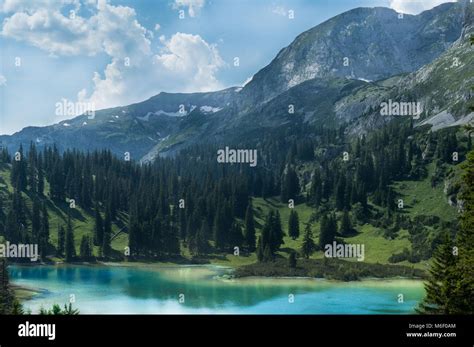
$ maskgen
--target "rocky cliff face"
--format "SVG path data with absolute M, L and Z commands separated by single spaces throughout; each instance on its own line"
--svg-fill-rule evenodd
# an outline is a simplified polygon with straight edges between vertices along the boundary
M 401 17 L 396 11 L 385 8 L 358 8 L 339 15 L 301 34 L 288 47 L 284 48 L 270 64 L 258 72 L 241 93 L 252 103 L 266 101 L 286 90 L 309 79 L 329 77 L 341 77 L 373 81 L 404 73 L 411 72 L 432 61 L 445 51 L 460 36 L 463 22 L 463 5 L 456 3 L 447 3 L 415 16 L 406 14 Z

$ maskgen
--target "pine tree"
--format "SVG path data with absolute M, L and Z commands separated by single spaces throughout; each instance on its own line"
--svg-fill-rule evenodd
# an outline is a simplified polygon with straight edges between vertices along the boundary
M 133 256 L 137 255 L 137 257 L 140 253 L 139 243 L 140 227 L 140 226 L 135 216 L 130 216 L 129 227 L 129 244 L 128 246 L 130 251 L 130 255 Z M 166 240 L 164 235 L 164 241 L 166 247 Z
M 58 238 L 57 251 L 57 255 L 61 257 L 64 256 L 65 248 L 65 231 L 63 226 L 58 225 Z
M 455 284 L 453 281 L 453 272 L 456 262 L 456 258 L 453 254 L 453 245 L 449 235 L 445 232 L 444 240 L 437 250 L 434 254 L 432 264 L 429 272 L 430 276 L 425 285 L 426 296 L 420 306 L 419 310 L 424 313 L 441 314 L 448 314 L 453 313 L 450 304 Z
M 95 216 L 94 237 L 94 244 L 97 246 L 102 246 L 103 243 L 104 227 L 102 216 L 101 216 L 98 203 L 96 203 L 95 210 Z
M 281 246 L 284 242 L 284 233 L 282 227 L 280 214 L 278 210 L 276 210 L 275 212 L 274 210 L 273 218 L 271 222 L 271 231 L 272 235 L 271 240 L 271 246 L 272 252 L 276 252 Z
M 32 210 L 31 225 L 33 239 L 35 243 L 39 243 L 40 237 L 41 220 L 40 219 L 40 204 L 38 200 L 39 199 L 34 199 L 33 202 Z
M 322 196 L 322 183 L 320 171 L 317 168 L 314 172 L 312 179 L 310 193 L 310 200 L 315 206 L 319 206 L 321 204 Z
M 294 240 L 298 238 L 300 234 L 299 227 L 299 218 L 297 213 L 295 210 L 291 209 L 289 217 L 288 226 L 288 236 L 289 236 Z
M 226 223 L 224 213 L 224 209 L 221 205 L 218 209 L 214 219 L 213 234 L 214 238 L 215 246 L 217 249 L 221 249 L 225 246 L 226 242 Z
M 6 259 L 0 259 L 0 315 L 12 314 L 14 310 L 15 302 L 15 298 L 9 282 L 9 276 L 8 272 Z
M 352 227 L 349 214 L 347 210 L 344 210 L 341 221 L 340 229 L 339 233 L 343 236 L 347 236 L 351 234 L 352 232 Z
M 201 225 L 201 226 L 192 240 L 190 240 L 190 250 L 193 254 L 197 255 L 201 255 L 206 254 L 209 248 L 209 244 L 207 238 L 210 233 L 210 228 L 206 220 Z
M 104 227 L 103 238 L 101 248 L 101 252 L 103 257 L 110 257 L 112 249 L 111 247 L 112 227 L 110 214 L 109 210 L 107 210 L 104 222 Z
M 85 235 L 83 235 L 81 240 L 80 249 L 80 256 L 82 259 L 89 260 L 92 256 L 92 249 L 90 240 L 89 236 Z
M 236 221 L 234 221 L 231 226 L 229 233 L 229 243 L 232 248 L 237 247 L 241 247 L 243 243 L 244 240 L 240 223 Z
M 76 255 L 75 248 L 73 229 L 73 227 L 70 214 L 68 216 L 67 227 L 66 231 L 65 244 L 65 262 L 69 262 L 73 261 Z
M 247 210 L 245 216 L 245 227 L 244 236 L 245 244 L 249 251 L 254 251 L 256 246 L 256 235 L 254 217 L 252 204 L 251 203 L 247 206 Z
M 263 251 L 262 238 L 263 237 L 259 236 L 257 241 L 256 254 L 258 262 L 263 262 Z
M 327 244 L 331 244 L 333 242 L 336 235 L 337 229 L 337 225 L 334 217 L 331 214 L 328 218 L 325 214 L 321 220 L 320 226 L 319 245 L 320 249 L 324 249 Z
M 47 210 L 46 205 L 44 202 L 42 205 L 41 212 L 42 210 L 41 217 L 41 221 L 39 235 L 39 244 L 41 252 L 43 256 L 45 255 L 48 249 L 49 243 L 50 230 L 49 229 L 49 219 Z
M 336 188 L 336 208 L 339 210 L 343 210 L 345 205 L 346 205 L 345 200 L 346 195 L 345 194 L 346 185 L 345 178 L 343 175 L 339 180 L 339 181 Z
M 301 253 L 304 258 L 309 259 L 309 257 L 313 254 L 316 249 L 316 246 L 314 241 L 312 237 L 312 234 L 311 225 L 308 223 L 305 228 L 303 240 L 301 249 Z
M 14 159 L 12 163 L 11 176 L 11 182 L 14 188 L 19 191 L 25 191 L 27 187 L 27 168 L 26 157 L 24 159 L 23 148 L 21 144 L 17 153 L 15 153 Z
M 40 196 L 43 196 L 44 194 L 44 180 L 43 163 L 41 154 L 40 153 L 38 157 L 37 170 L 38 174 L 37 177 L 37 191 Z
M 300 192 L 300 188 L 299 181 L 298 177 L 294 169 L 290 166 L 287 170 L 282 179 L 281 194 L 280 194 L 282 202 L 287 203 L 289 199 L 297 200 Z

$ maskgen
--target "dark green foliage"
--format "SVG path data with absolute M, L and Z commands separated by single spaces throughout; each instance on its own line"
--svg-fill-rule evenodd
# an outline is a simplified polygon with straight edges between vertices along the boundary
M 289 216 L 288 227 L 288 236 L 289 236 L 294 240 L 298 238 L 300 234 L 299 227 L 299 218 L 297 212 L 292 209 Z
M 261 237 L 259 238 L 257 254 L 264 261 L 269 261 L 274 259 L 275 253 L 280 248 L 283 243 L 283 236 L 284 236 L 281 224 L 280 216 L 278 211 L 270 210 L 266 218 L 265 223 L 262 229 Z
M 447 314 L 454 313 L 450 304 L 450 302 L 453 298 L 453 291 L 454 293 L 456 283 L 454 282 L 453 271 L 457 261 L 456 257 L 453 253 L 453 244 L 448 234 L 445 234 L 444 242 L 437 250 L 435 253 L 430 270 L 430 275 L 429 280 L 425 283 L 426 297 L 420 306 L 420 310 L 425 313 Z
M 319 243 L 319 247 L 322 251 L 323 250 L 327 244 L 332 244 L 335 238 L 337 231 L 337 223 L 334 215 L 330 214 L 328 218 L 325 214 L 322 218 L 320 225 Z
M 256 276 L 277 277 L 288 277 L 292 276 L 299 277 L 327 278 L 331 279 L 348 281 L 361 279 L 365 277 L 385 278 L 396 277 L 417 277 L 421 278 L 425 277 L 424 271 L 406 266 L 396 265 L 373 264 L 365 262 L 356 262 L 337 259 L 299 259 L 297 268 L 290 268 L 288 259 L 278 258 L 271 262 L 261 262 L 249 265 L 238 267 L 235 272 L 236 277 Z
M 308 223 L 305 228 L 302 246 L 301 249 L 301 253 L 304 258 L 309 259 L 309 257 L 313 254 L 316 249 L 316 245 L 312 237 L 312 234 L 311 225 Z
M 73 261 L 76 256 L 76 254 L 74 242 L 74 236 L 73 227 L 71 219 L 71 217 L 69 214 L 68 218 L 66 231 L 65 240 L 65 258 L 66 262 L 70 262 Z
M 460 219 L 461 224 L 454 243 L 447 233 L 442 243 L 437 249 L 431 266 L 429 280 L 425 283 L 426 297 L 418 309 L 423 313 L 448 314 L 474 314 L 474 308 L 474 152 L 468 153 L 468 160 L 463 166 L 463 191 L 462 196 L 464 203 L 464 210 Z
M 339 229 L 339 233 L 343 236 L 348 236 L 352 234 L 353 232 L 352 224 L 351 223 L 349 214 L 347 210 L 346 209 L 343 213 L 341 220 L 341 224 Z
M 78 309 L 73 309 L 72 305 L 70 302 L 69 305 L 64 304 L 64 306 L 62 309 L 58 304 L 54 304 L 51 309 L 47 309 L 41 308 L 39 312 L 40 315 L 76 315 L 80 314 Z
M 62 225 L 58 225 L 58 235 L 57 254 L 58 256 L 62 257 L 64 256 L 65 248 L 65 234 L 66 234 L 63 226 Z
M 297 200 L 299 196 L 300 192 L 300 188 L 299 181 L 298 177 L 294 169 L 290 165 L 286 171 L 282 178 L 281 193 L 281 201 L 287 203 L 289 199 Z
M 84 260 L 90 260 L 92 257 L 92 244 L 89 236 L 85 235 L 84 235 L 81 240 L 80 249 L 80 257 Z
M 19 306 L 17 301 L 16 301 L 9 283 L 9 276 L 7 268 L 7 263 L 5 259 L 0 259 L 0 315 L 9 314 L 20 313 L 15 311 L 15 307 Z M 18 311 L 17 307 L 16 311 Z
M 248 251 L 254 251 L 256 246 L 256 237 L 255 224 L 252 204 L 250 203 L 247 208 L 245 219 L 244 240 L 244 242 L 245 246 L 250 250 Z

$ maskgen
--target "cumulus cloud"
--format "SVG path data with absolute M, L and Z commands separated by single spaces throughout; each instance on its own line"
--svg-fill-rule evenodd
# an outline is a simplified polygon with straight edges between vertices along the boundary
M 443 3 L 450 1 L 445 0 L 390 0 L 390 7 L 398 12 L 412 14 L 417 14 L 423 11 L 428 10 Z
M 272 8 L 272 13 L 275 14 L 282 16 L 286 16 L 287 14 L 287 12 L 283 6 L 274 6 L 276 7 Z
M 186 8 L 188 9 L 188 13 L 190 17 L 194 17 L 198 15 L 201 9 L 205 4 L 205 0 L 174 0 L 173 7 L 177 9 L 182 8 Z
M 72 16 L 66 16 L 61 13 L 59 8 L 43 8 L 35 9 L 36 5 L 24 11 L 18 12 L 5 19 L 1 33 L 4 37 L 10 37 L 25 42 L 56 55 L 76 55 L 81 54 L 94 55 L 100 52 L 106 52 L 109 56 L 124 57 L 129 52 L 136 52 L 142 53 L 150 50 L 150 41 L 146 38 L 147 30 L 138 23 L 135 12 L 132 8 L 121 6 L 111 6 L 104 2 L 99 2 L 97 13 L 89 18 L 84 18 L 76 15 Z
M 70 5 L 77 10 L 81 5 L 79 0 L 53 0 L 55 1 L 47 0 L 0 0 L 0 12 L 8 13 L 21 11 L 28 12 L 33 12 L 37 10 L 44 9 L 57 9 L 62 7 L 66 5 Z
M 81 6 L 87 6 L 92 13 L 90 17 L 64 16 L 64 9 L 59 5 L 51 7 L 26 7 L 31 1 L 21 0 L 7 0 L 1 4 L 3 9 L 19 9 L 4 19 L 1 35 L 25 42 L 57 56 L 72 55 L 95 55 L 99 53 L 106 53 L 111 59 L 103 71 L 96 71 L 92 77 L 93 90 L 81 89 L 77 95 L 78 101 L 94 103 L 97 109 L 129 104 L 143 100 L 161 91 L 190 92 L 215 90 L 222 87 L 216 77 L 217 72 L 225 65 L 219 54 L 217 46 L 207 43 L 201 36 L 182 33 L 177 33 L 168 38 L 162 35 L 159 39 L 161 46 L 157 52 L 153 52 L 151 41 L 153 34 L 139 23 L 134 9 L 126 6 L 113 6 L 102 0 L 97 3 L 85 1 Z M 188 6 L 191 14 L 204 5 L 204 0 L 179 0 L 180 4 Z M 75 0 L 61 0 L 70 7 L 75 4 Z
M 0 86 L 5 86 L 7 81 L 7 79 L 2 75 L 0 75 Z
M 209 44 L 198 35 L 176 33 L 169 40 L 163 39 L 164 46 L 161 52 L 148 59 L 144 59 L 140 65 L 126 66 L 122 61 L 115 59 L 105 68 L 104 77 L 97 72 L 93 78 L 94 90 L 89 96 L 84 89 L 78 96 L 79 101 L 94 103 L 97 108 L 102 108 L 127 104 L 145 99 L 163 90 L 170 91 L 191 92 L 216 90 L 223 87 L 216 78 L 217 71 L 224 65 L 216 46 Z

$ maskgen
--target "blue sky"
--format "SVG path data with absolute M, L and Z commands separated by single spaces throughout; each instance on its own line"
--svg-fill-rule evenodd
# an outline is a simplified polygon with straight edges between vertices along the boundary
M 38 126 L 52 124 L 71 116 L 55 113 L 56 105 L 64 99 L 93 106 L 97 109 L 128 104 L 146 99 L 162 91 L 175 92 L 206 91 L 241 85 L 274 58 L 278 51 L 290 43 L 297 35 L 329 18 L 353 8 L 381 6 L 390 7 L 402 12 L 415 14 L 444 1 L 437 0 L 190 0 L 0 0 L 0 134 L 10 134 L 30 125 Z M 234 65 L 235 57 L 239 59 L 238 67 Z

